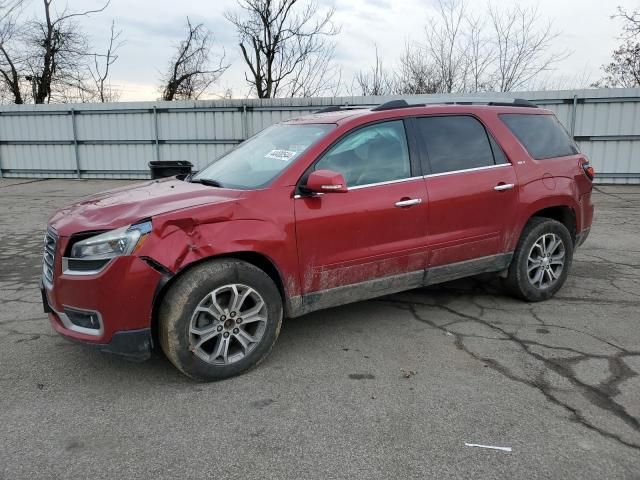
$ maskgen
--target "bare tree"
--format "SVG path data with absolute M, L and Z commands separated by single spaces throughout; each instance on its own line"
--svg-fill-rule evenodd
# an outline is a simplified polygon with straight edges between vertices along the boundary
M 437 0 L 435 15 L 430 17 L 424 31 L 424 42 L 407 42 L 398 66 L 392 69 L 394 73 L 390 74 L 383 69 L 376 50 L 376 63 L 369 72 L 359 72 L 354 79 L 363 92 L 383 92 L 377 94 L 413 94 L 446 93 L 465 90 L 469 61 L 464 29 L 467 25 L 465 2 L 460 0 Z
M 0 0 L 0 23 L 2 23 L 5 19 L 13 14 L 23 6 L 25 0 Z
M 312 57 L 293 72 L 286 91 L 287 96 L 292 97 L 308 97 L 321 96 L 327 94 L 335 94 L 339 89 L 341 85 L 342 72 L 338 65 L 333 62 L 335 51 L 335 45 L 329 45 L 327 48 Z
M 180 99 L 198 99 L 225 72 L 229 65 L 224 62 L 224 51 L 213 64 L 211 57 L 211 52 L 214 40 L 212 32 L 202 24 L 193 25 L 187 17 L 187 37 L 177 45 L 176 52 L 169 64 L 168 70 L 163 79 L 162 99 L 168 101 Z
M 437 11 L 437 17 L 430 19 L 425 29 L 426 53 L 440 73 L 440 88 L 443 93 L 449 93 L 455 91 L 464 91 L 467 61 L 464 49 L 460 46 L 463 39 L 462 31 L 466 13 L 466 6 L 463 0 L 438 0 Z
M 630 88 L 640 86 L 640 44 L 637 40 L 640 35 L 640 13 L 638 10 L 628 11 L 618 6 L 618 13 L 611 18 L 620 18 L 624 20 L 623 28 L 623 32 L 621 36 L 623 43 L 613 51 L 611 62 L 602 66 L 605 76 L 593 84 L 594 87 L 617 87 Z
M 324 82 L 324 76 L 315 71 L 310 75 L 312 64 L 323 68 L 327 73 L 327 66 L 333 58 L 333 45 L 329 39 L 340 31 L 332 22 L 334 8 L 329 9 L 323 15 L 315 3 L 310 2 L 298 9 L 299 0 L 237 0 L 242 13 L 226 12 L 225 16 L 236 28 L 239 38 L 239 46 L 249 71 L 245 73 L 245 80 L 259 98 L 272 98 L 278 96 L 293 96 L 296 92 L 313 91 Z
M 396 88 L 395 81 L 393 74 L 383 68 L 383 61 L 378 52 L 377 44 L 375 47 L 375 64 L 367 71 L 359 71 L 355 77 L 354 82 L 357 89 L 356 92 L 364 96 L 370 96 L 387 95 L 395 93 Z
M 627 40 L 612 53 L 612 61 L 602 67 L 605 75 L 602 79 L 592 85 L 593 87 L 610 88 L 620 87 L 623 88 L 631 88 L 640 86 L 640 44 L 629 39 Z
M 112 21 L 110 32 L 110 38 L 108 48 L 104 54 L 93 54 L 94 65 L 89 67 L 89 71 L 95 86 L 96 95 L 101 103 L 117 100 L 119 94 L 112 87 L 109 78 L 111 66 L 118 60 L 118 50 L 125 43 L 119 40 L 122 33 L 122 30 L 115 31 L 115 22 Z
M 630 11 L 618 6 L 617 13 L 612 16 L 612 18 L 620 18 L 624 21 L 623 30 L 623 37 L 637 37 L 640 33 L 640 9 L 635 9 Z
M 0 79 L 8 93 L 4 97 L 10 97 L 14 103 L 23 103 L 30 101 L 37 103 L 48 103 L 52 101 L 90 101 L 95 99 L 96 94 L 91 82 L 89 71 L 90 48 L 88 37 L 78 22 L 80 18 L 104 11 L 109 4 L 109 0 L 100 8 L 86 11 L 70 11 L 65 7 L 61 12 L 55 11 L 54 0 L 42 0 L 42 15 L 26 22 L 19 22 L 16 13 L 22 1 L 14 0 L 6 2 L 0 1 Z M 7 3 L 11 7 L 3 10 Z
M 85 83 L 87 79 L 86 71 L 89 55 L 89 44 L 87 36 L 76 21 L 79 17 L 83 17 L 102 12 L 108 7 L 110 0 L 106 1 L 102 7 L 96 9 L 77 12 L 70 11 L 66 8 L 60 13 L 53 11 L 52 6 L 53 0 L 43 0 L 44 12 L 44 19 L 37 19 L 27 23 L 25 27 L 25 39 L 27 55 L 26 62 L 27 73 L 26 78 L 31 84 L 34 103 L 48 103 L 55 99 L 64 100 L 68 99 L 70 91 L 76 90 L 83 92 L 81 98 L 89 93 L 90 87 Z
M 0 81 L 3 87 L 1 89 L 3 100 L 8 100 L 13 103 L 20 104 L 24 103 L 19 70 L 20 66 L 20 62 L 12 47 L 12 43 L 16 40 L 17 28 L 16 30 L 17 15 L 23 4 L 23 0 L 12 0 L 10 1 L 0 1 Z
M 422 48 L 407 42 L 405 46 L 405 50 L 399 61 L 399 67 L 396 74 L 394 89 L 394 93 L 401 94 L 427 94 L 438 93 L 441 89 L 442 84 L 440 73 L 435 64 L 431 62 L 428 56 L 424 55 Z
M 4 41 L 0 46 L 0 53 L 2 56 L 2 60 L 0 60 L 0 74 L 5 87 L 3 93 L 5 97 L 10 97 L 12 103 L 19 104 L 24 104 L 24 99 L 22 93 L 22 87 L 15 58 L 8 50 L 8 48 Z
M 466 82 L 467 91 L 476 92 L 491 90 L 493 87 L 495 79 L 495 73 L 491 71 L 496 59 L 496 52 L 495 43 L 491 41 L 489 37 L 486 33 L 485 22 L 480 18 L 468 17 L 466 20 L 465 45 L 464 49 L 466 62 L 466 70 L 467 78 Z
M 542 73 L 551 70 L 554 64 L 567 56 L 566 52 L 557 53 L 551 50 L 553 42 L 558 36 L 550 23 L 542 25 L 536 10 L 516 6 L 504 11 L 498 11 L 489 5 L 487 16 L 475 16 L 468 14 L 464 0 L 439 0 L 434 14 L 429 20 L 425 32 L 424 42 L 409 42 L 394 72 L 393 91 L 397 94 L 496 91 L 509 91 L 529 85 Z M 366 80 L 369 85 L 376 76 L 382 77 L 377 62 L 370 74 L 357 73 L 356 80 Z
M 551 21 L 539 27 L 540 19 L 537 8 L 525 8 L 518 5 L 511 9 L 501 12 L 489 5 L 489 15 L 491 19 L 496 50 L 497 63 L 496 70 L 497 79 L 496 89 L 503 92 L 525 87 L 532 79 L 541 73 L 549 70 L 558 62 L 568 55 L 566 51 L 558 53 L 549 52 L 554 41 L 560 35 L 553 30 Z
M 582 89 L 589 88 L 592 83 L 592 74 L 589 69 L 585 66 L 581 71 L 577 71 L 569 74 L 542 74 L 527 86 L 528 89 L 537 91 Z
M 408 42 L 405 46 L 405 50 L 399 62 L 396 79 L 396 93 L 402 94 L 417 93 L 444 93 L 485 90 L 490 88 L 486 78 L 493 60 L 492 50 L 484 30 L 484 24 L 480 19 L 468 16 L 465 0 L 438 0 L 435 12 L 429 19 L 425 28 L 424 42 Z

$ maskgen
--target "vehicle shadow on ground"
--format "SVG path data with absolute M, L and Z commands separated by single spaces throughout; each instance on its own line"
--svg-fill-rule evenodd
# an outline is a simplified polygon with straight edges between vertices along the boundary
M 313 349 L 324 349 L 316 343 L 324 343 L 323 332 L 343 330 L 345 334 L 356 334 L 366 327 L 376 330 L 378 320 L 370 315 L 370 311 L 378 308 L 378 302 L 395 301 L 397 294 L 347 305 L 312 313 L 298 318 L 284 320 L 280 336 L 270 356 L 257 369 L 267 367 L 271 364 L 292 361 L 306 355 L 314 355 Z M 81 345 L 60 338 L 55 345 L 64 350 L 66 355 L 77 356 L 76 360 L 94 371 L 92 377 L 101 382 L 108 379 L 108 383 L 124 381 L 145 384 L 168 384 L 185 385 L 197 383 L 183 375 L 177 370 L 157 347 L 148 361 L 136 362 L 120 357 L 96 351 Z M 422 296 L 426 299 L 452 295 L 489 295 L 506 296 L 493 276 L 486 276 L 459 280 L 435 286 L 426 287 L 402 293 L 412 293 Z

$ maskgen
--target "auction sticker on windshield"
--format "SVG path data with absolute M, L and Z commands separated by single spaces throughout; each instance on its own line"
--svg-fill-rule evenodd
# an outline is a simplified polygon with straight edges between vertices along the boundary
M 288 150 L 279 149 L 275 149 L 268 152 L 265 156 L 265 158 L 268 158 L 280 160 L 287 162 L 297 154 L 297 152 Z

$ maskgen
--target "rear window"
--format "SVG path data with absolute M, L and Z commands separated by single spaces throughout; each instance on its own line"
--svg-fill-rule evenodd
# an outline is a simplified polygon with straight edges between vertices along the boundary
M 527 114 L 499 114 L 502 120 L 523 145 L 531 156 L 536 160 L 558 157 L 569 156 L 579 153 L 577 146 L 554 115 Z

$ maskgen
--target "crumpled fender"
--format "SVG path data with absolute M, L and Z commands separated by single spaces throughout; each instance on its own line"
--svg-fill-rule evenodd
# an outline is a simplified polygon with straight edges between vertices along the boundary
M 149 257 L 174 274 L 203 259 L 243 252 L 257 253 L 269 259 L 277 267 L 288 296 L 297 295 L 299 290 L 297 271 L 297 257 L 294 226 L 292 222 L 283 229 L 283 225 L 253 216 L 242 208 L 236 201 L 223 206 L 219 205 L 214 209 L 206 206 L 192 209 L 188 218 L 180 215 L 164 215 L 153 218 L 153 231 L 136 254 L 142 257 Z

